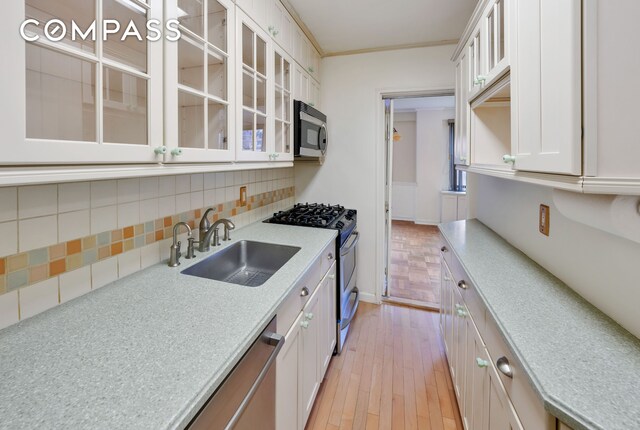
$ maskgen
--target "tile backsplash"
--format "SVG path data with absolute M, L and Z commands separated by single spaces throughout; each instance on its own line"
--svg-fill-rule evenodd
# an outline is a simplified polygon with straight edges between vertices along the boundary
M 293 205 L 295 192 L 292 168 L 229 172 L 127 179 L 31 186 L 0 188 L 0 329 L 53 307 L 168 258 L 173 225 L 182 220 L 195 229 L 205 208 L 214 207 L 213 219 L 230 218 L 238 228 L 261 219 L 273 212 Z M 241 186 L 247 186 L 247 203 L 244 207 L 239 200 Z

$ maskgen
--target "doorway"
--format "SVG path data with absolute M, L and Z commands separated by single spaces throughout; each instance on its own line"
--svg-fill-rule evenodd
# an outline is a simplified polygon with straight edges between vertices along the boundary
M 450 188 L 451 167 L 450 148 L 452 144 L 453 120 L 455 116 L 455 99 L 452 93 L 442 93 L 435 95 L 400 97 L 387 96 L 383 98 L 385 113 L 385 236 L 384 253 L 386 262 L 384 300 L 431 309 L 439 309 L 440 297 L 440 249 L 442 241 L 437 225 L 441 220 L 441 192 Z

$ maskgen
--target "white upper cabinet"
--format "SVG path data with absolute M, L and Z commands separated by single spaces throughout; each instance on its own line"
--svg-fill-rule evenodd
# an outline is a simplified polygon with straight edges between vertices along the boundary
M 483 25 L 485 30 L 486 62 L 485 76 L 483 81 L 484 85 L 490 85 L 503 75 L 509 70 L 510 63 L 509 56 L 509 39 L 507 36 L 509 33 L 509 9 L 511 2 L 510 0 L 495 0 L 490 2 L 486 10 L 483 20 Z
M 163 145 L 162 118 L 162 42 L 146 41 L 146 24 L 149 19 L 163 20 L 163 5 L 161 0 L 99 0 L 92 2 L 77 0 L 15 0 L 4 5 L 5 23 L 0 31 L 0 50 L 8 61 L 3 65 L 0 80 L 0 91 L 4 101 L 0 108 L 0 126 L 4 134 L 0 144 L 1 151 L 0 164 L 74 164 L 135 162 L 150 163 L 162 161 L 162 156 L 155 153 L 153 148 Z M 132 36 L 121 41 L 125 28 L 103 40 L 97 29 L 95 35 L 72 40 L 72 19 L 84 33 L 100 16 L 126 23 L 133 22 L 142 40 Z M 43 30 L 51 19 L 60 19 L 64 24 L 54 35 L 61 40 L 53 41 L 45 37 Z M 25 26 L 25 35 L 33 41 L 26 42 L 18 31 L 25 18 L 37 20 Z
M 234 109 L 235 93 L 235 79 L 233 66 L 235 33 L 234 6 L 230 0 L 167 0 L 166 9 L 169 16 L 179 20 L 183 38 L 176 42 L 166 41 L 165 54 L 166 71 L 165 76 L 165 135 L 167 148 L 166 161 L 173 162 L 235 161 Z
M 267 0 L 267 21 L 268 25 L 267 29 L 276 43 L 288 54 L 293 54 L 293 38 L 292 34 L 295 27 L 296 27 L 292 18 L 279 0 Z
M 512 154 L 515 158 L 514 168 L 519 170 L 572 175 L 582 175 L 582 166 L 581 27 L 581 0 L 532 0 L 514 2 L 513 13 L 514 30 L 512 34 L 511 96 L 512 100 L 511 121 L 511 140 Z
M 273 58 L 273 93 L 274 97 L 273 122 L 274 137 L 270 139 L 273 143 L 273 148 L 270 152 L 270 161 L 293 161 L 293 124 L 292 120 L 293 104 L 293 67 L 291 58 L 279 48 L 275 47 L 272 52 Z
M 262 28 L 266 29 L 268 25 L 268 6 L 269 0 L 236 0 L 236 4 L 244 11 L 246 15 L 251 17 L 255 23 Z
M 468 86 L 469 74 L 469 64 L 467 51 L 465 49 L 462 53 L 456 65 L 456 95 L 455 93 L 456 105 L 455 136 L 455 142 L 454 161 L 456 165 L 469 165 L 469 141 L 468 137 L 469 121 Z

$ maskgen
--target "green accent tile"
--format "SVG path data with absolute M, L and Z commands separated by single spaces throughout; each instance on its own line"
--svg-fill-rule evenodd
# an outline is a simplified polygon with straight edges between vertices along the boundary
M 98 261 L 97 249 L 95 248 L 91 249 L 83 252 L 83 265 L 87 265 Z
M 29 251 L 29 265 L 32 266 L 43 264 L 48 262 L 48 246 L 47 248 L 43 248 L 35 250 Z
M 145 223 L 145 227 L 144 229 L 145 233 L 147 233 L 154 232 L 155 230 L 154 226 L 154 222 L 152 221 Z
M 97 238 L 98 244 L 99 246 L 109 245 L 111 241 L 111 232 L 105 232 L 98 234 Z
M 188 213 L 181 213 L 180 215 L 179 213 L 179 218 L 180 222 L 187 222 L 189 221 L 189 217 Z
M 134 242 L 134 248 L 140 248 L 144 246 L 145 244 L 145 237 L 143 236 L 136 236 Z
M 10 273 L 7 276 L 7 290 L 10 291 L 14 290 L 27 285 L 28 283 L 28 269 Z

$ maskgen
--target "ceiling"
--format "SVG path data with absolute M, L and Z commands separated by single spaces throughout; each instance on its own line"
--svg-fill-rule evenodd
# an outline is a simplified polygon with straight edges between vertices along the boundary
M 455 108 L 455 97 L 451 96 L 443 96 L 441 97 L 432 97 L 408 98 L 394 99 L 394 112 L 409 112 L 432 109 L 451 109 Z
M 413 45 L 425 45 L 457 42 L 474 10 L 478 0 L 292 0 L 288 0 L 289 5 L 294 9 L 313 35 L 325 55 L 362 50 L 372 50 Z

